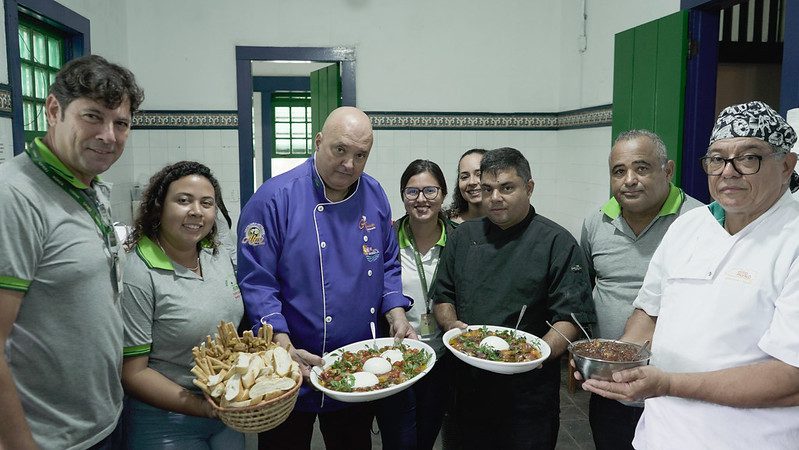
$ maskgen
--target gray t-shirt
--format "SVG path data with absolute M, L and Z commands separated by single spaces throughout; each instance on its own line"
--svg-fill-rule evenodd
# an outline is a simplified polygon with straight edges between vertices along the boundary
M 597 317 L 594 333 L 596 337 L 616 339 L 622 335 L 627 320 L 634 310 L 632 304 L 640 289 L 651 258 L 668 228 L 679 215 L 702 204 L 686 194 L 680 189 L 672 185 L 670 192 L 658 216 L 637 237 L 623 217 L 618 203 L 613 197 L 602 208 L 586 218 L 583 224 L 581 236 L 581 244 L 589 264 L 589 272 L 595 283 L 593 294 Z
M 221 247 L 215 256 L 210 248 L 199 252 L 203 277 L 178 264 L 174 264 L 157 245 L 145 236 L 127 256 L 122 295 L 122 308 L 125 327 L 124 356 L 149 355 L 148 366 L 184 388 L 197 391 L 192 382 L 194 375 L 189 372 L 193 364 L 192 348 L 203 342 L 208 335 L 213 336 L 220 321 L 231 322 L 238 325 L 243 315 L 243 304 L 229 254 Z
M 88 448 L 113 432 L 122 407 L 121 367 L 123 330 L 113 268 L 113 256 L 104 243 L 104 237 L 87 211 L 35 165 L 27 154 L 23 154 L 0 166 L 0 288 L 24 292 L 19 312 L 6 344 L 6 355 L 33 437 L 42 449 Z M 62 172 L 67 181 L 83 187 L 45 146 L 38 144 L 44 162 Z M 99 201 L 107 203 L 110 186 L 96 180 L 92 185 Z

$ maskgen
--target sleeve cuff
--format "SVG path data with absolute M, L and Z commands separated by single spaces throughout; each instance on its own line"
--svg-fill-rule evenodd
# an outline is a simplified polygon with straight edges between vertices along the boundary
M 143 345 L 124 347 L 123 350 L 123 357 L 140 356 L 145 355 L 151 353 L 151 344 L 141 344 Z
M 287 323 L 284 316 L 280 313 L 273 313 L 263 316 L 256 322 L 252 328 L 253 333 L 257 335 L 257 333 L 260 329 L 263 323 L 267 323 L 271 325 L 274 333 L 281 333 L 290 334 L 288 328 Z
M 396 292 L 390 292 L 384 295 L 381 307 L 381 314 L 385 315 L 389 311 L 397 307 L 401 307 L 406 311 L 410 310 L 413 304 L 413 300 L 409 297 L 395 291 Z
M 23 292 L 27 292 L 28 289 L 32 281 L 13 277 L 5 276 L 0 276 L 0 288 L 14 291 Z

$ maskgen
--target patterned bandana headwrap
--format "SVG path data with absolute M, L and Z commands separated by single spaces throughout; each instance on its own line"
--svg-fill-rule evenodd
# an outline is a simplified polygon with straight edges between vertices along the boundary
M 789 152 L 798 139 L 795 130 L 775 111 L 765 103 L 758 101 L 751 102 L 727 107 L 720 113 L 711 134 L 709 145 L 719 140 L 740 137 L 750 137 L 762 140 L 774 146 L 781 151 Z M 791 192 L 795 192 L 799 187 L 799 176 L 795 171 L 791 178 L 790 186 Z

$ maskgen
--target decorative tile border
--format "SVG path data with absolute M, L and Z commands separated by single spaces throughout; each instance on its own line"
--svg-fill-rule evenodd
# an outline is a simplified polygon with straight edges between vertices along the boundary
M 612 105 L 604 105 L 597 107 L 554 113 L 456 113 L 446 112 L 438 113 L 416 112 L 367 112 L 374 128 L 380 130 L 399 129 L 422 130 L 430 129 L 445 130 L 552 130 L 609 126 L 612 122 Z
M 238 126 L 238 116 L 236 111 L 139 111 L 134 115 L 132 126 L 137 129 L 236 129 Z
M 10 116 L 12 113 L 11 90 L 9 85 L 4 84 L 0 84 L 0 115 L 5 116 Z
M 419 112 L 367 112 L 375 129 L 380 130 L 402 129 L 409 130 L 553 130 L 610 126 L 612 122 L 612 104 L 556 113 L 465 113 L 443 112 L 439 113 Z M 137 112 L 133 118 L 133 127 L 137 129 L 236 129 L 238 125 L 238 116 L 236 111 L 168 111 L 146 110 Z M 0 84 L 0 116 L 11 116 L 11 91 L 8 85 Z

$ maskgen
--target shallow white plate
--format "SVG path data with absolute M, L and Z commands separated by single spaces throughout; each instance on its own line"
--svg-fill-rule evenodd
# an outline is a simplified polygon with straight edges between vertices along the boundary
M 315 367 L 311 370 L 310 379 L 312 385 L 327 396 L 340 401 L 354 403 L 371 401 L 387 397 L 397 393 L 409 387 L 429 372 L 435 364 L 436 358 L 434 350 L 427 344 L 418 340 L 406 339 L 402 342 L 409 347 L 426 350 L 430 356 L 426 367 L 420 374 L 402 383 L 382 389 L 364 392 L 343 392 L 332 390 L 320 384 L 317 373 L 321 368 Z M 344 346 L 324 356 L 325 364 L 324 368 L 328 367 L 338 360 L 344 351 L 356 352 L 360 350 L 371 348 L 375 342 L 378 348 L 394 345 L 394 337 L 370 339 Z
M 492 361 L 471 356 L 453 348 L 450 344 L 451 339 L 463 332 L 461 329 L 455 328 L 446 332 L 443 336 L 443 340 L 446 347 L 459 359 L 472 366 L 495 373 L 506 374 L 515 374 L 529 371 L 534 369 L 549 357 L 551 350 L 547 343 L 542 339 L 524 331 L 517 330 L 516 335 L 523 337 L 529 342 L 537 345 L 542 354 L 541 358 L 532 361 L 524 362 L 506 362 Z M 512 328 L 498 326 L 484 325 L 490 331 L 513 331 Z M 471 325 L 467 327 L 468 330 L 479 329 L 483 327 L 483 325 Z

